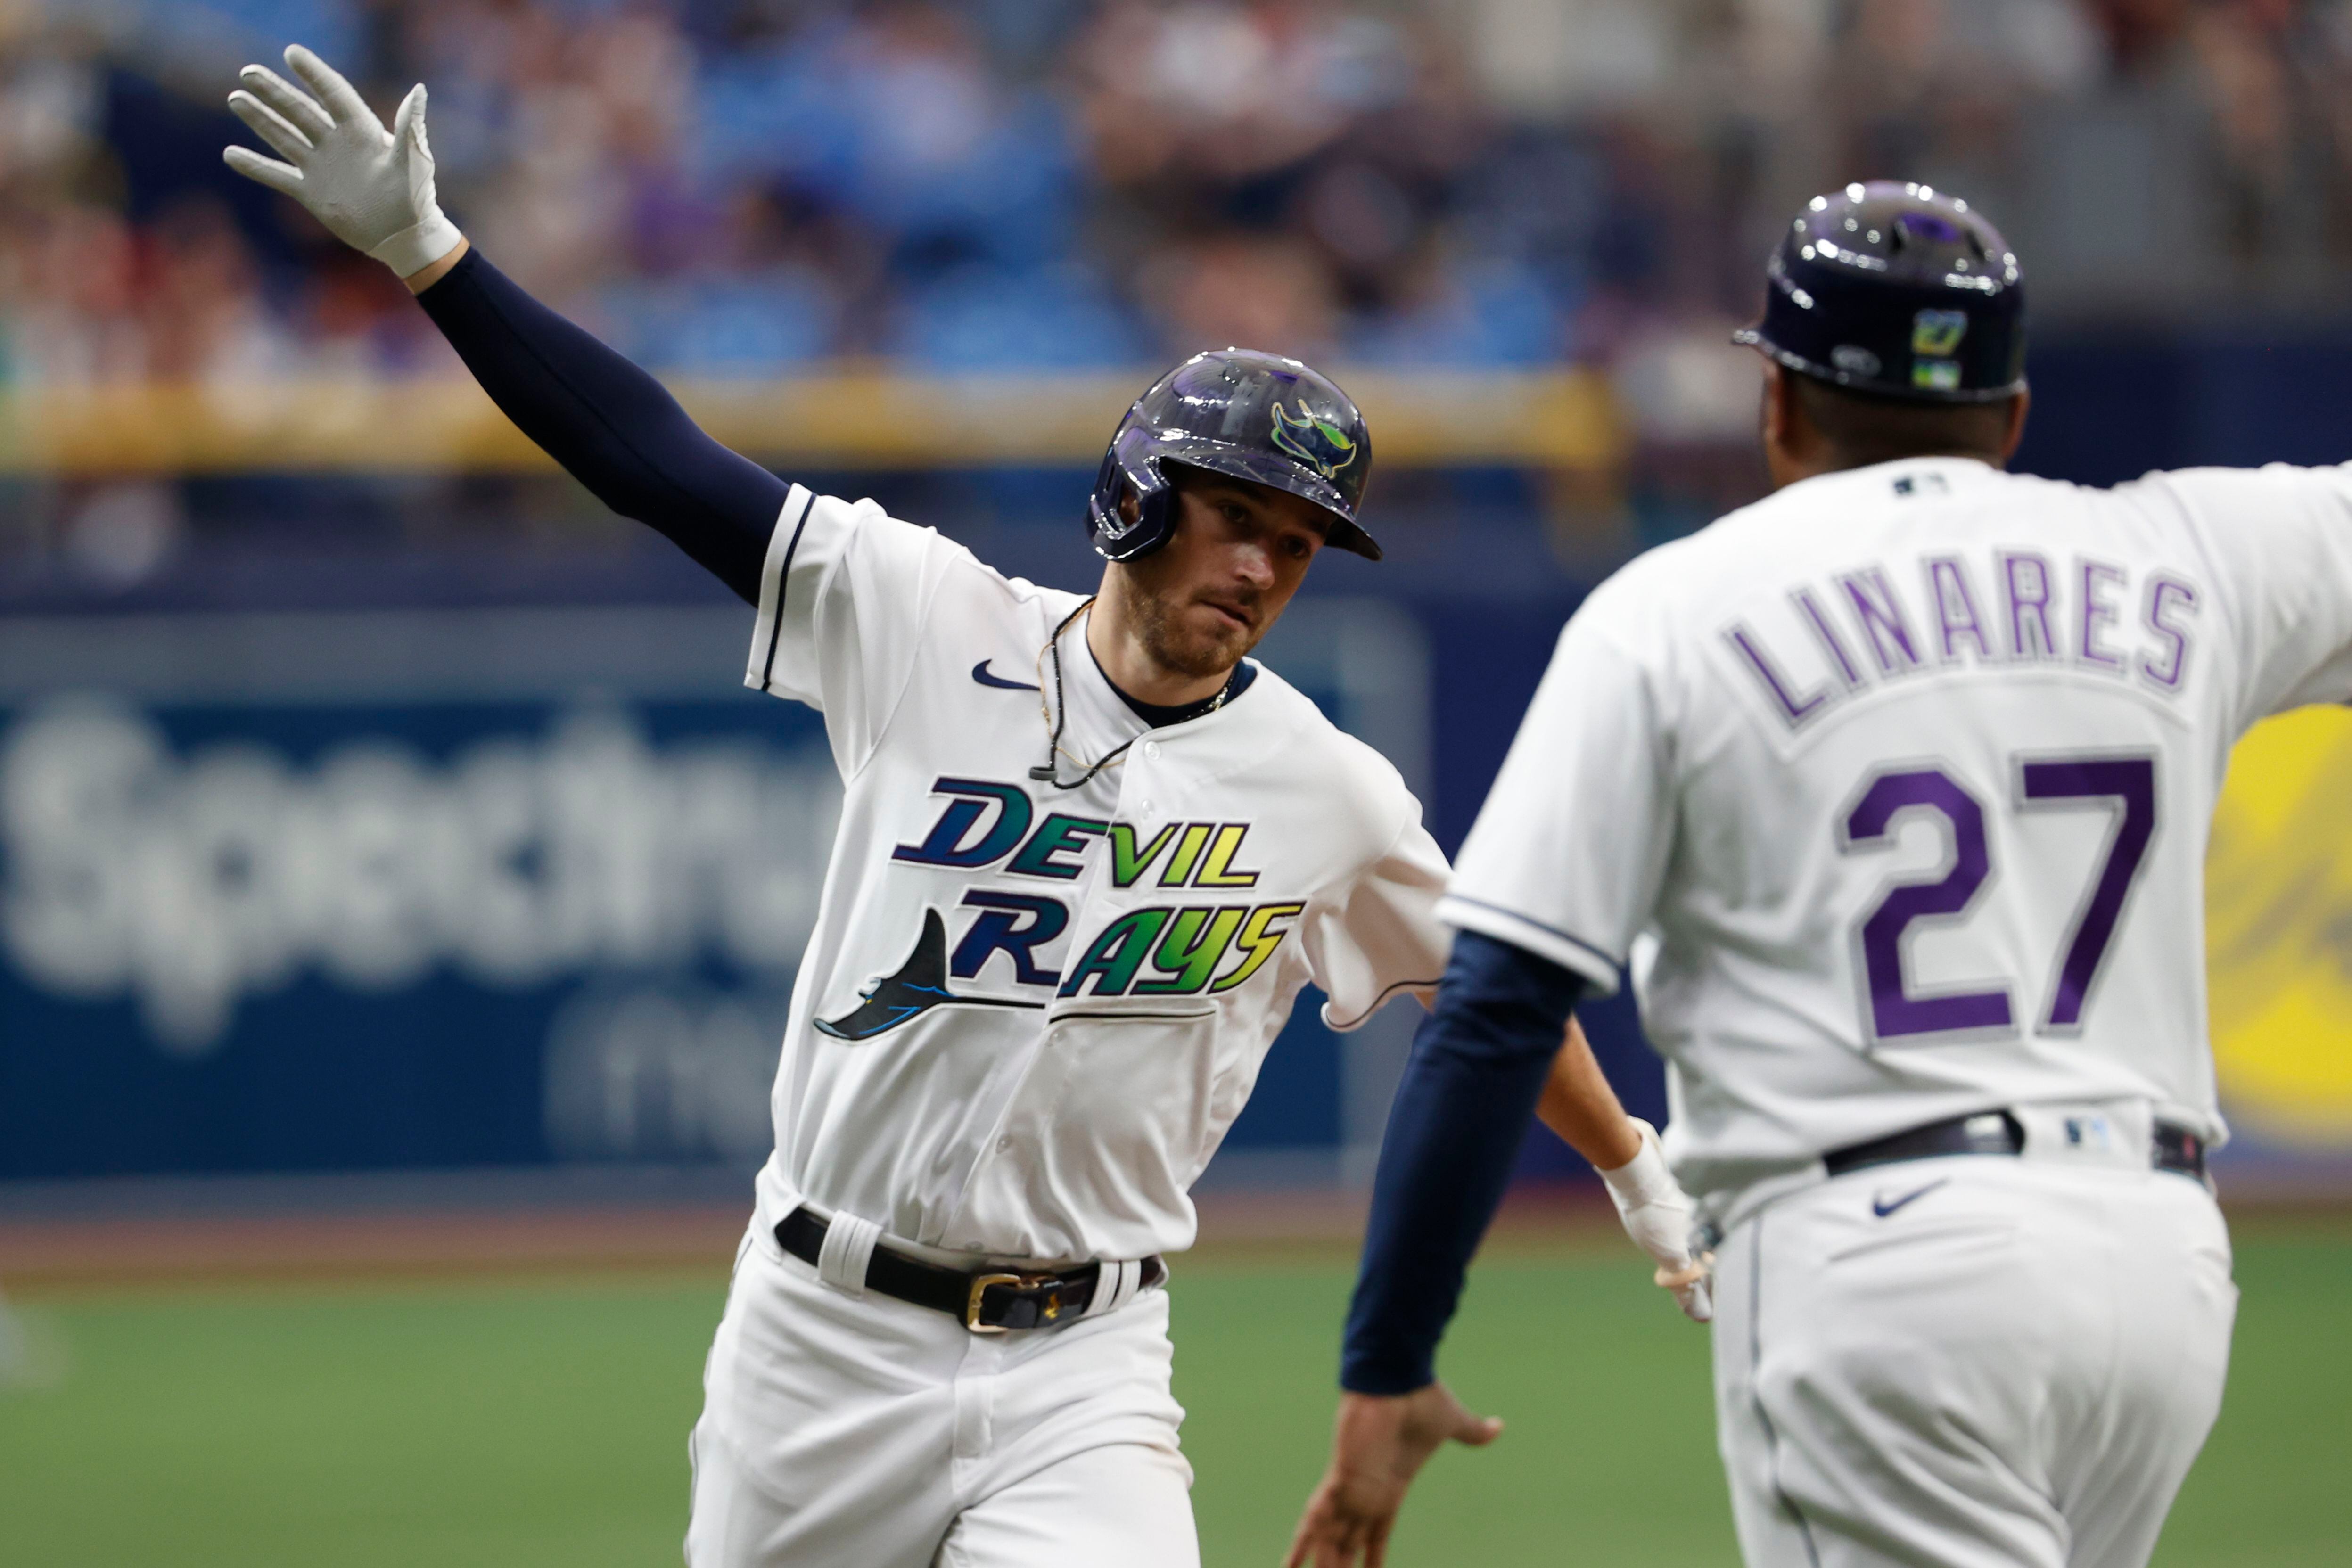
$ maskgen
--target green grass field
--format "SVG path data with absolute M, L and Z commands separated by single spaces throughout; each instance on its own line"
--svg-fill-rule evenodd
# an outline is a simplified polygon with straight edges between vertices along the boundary
M 618 1277 L 591 1280 L 229 1289 L 49 1298 L 24 1310 L 52 1375 L 47 1385 L 0 1391 L 0 1560 L 16 1568 L 569 1568 L 676 1563 L 685 1506 L 684 1435 L 697 1407 L 699 1363 L 721 1299 L 716 1281 Z M 1507 1416 L 1511 1428 L 1493 1449 L 1443 1455 L 1415 1491 L 1391 1559 L 1401 1564 L 1730 1564 L 1736 1560 L 1710 1435 L 1705 1333 L 1682 1323 L 1614 1251 L 1483 1263 L 1444 1369 L 1474 1406 Z M 2238 1273 L 2244 1292 L 2229 1404 L 2158 1557 L 2166 1567 L 2352 1563 L 2352 1356 L 2344 1333 L 2352 1290 L 2352 1242 L 2338 1227 L 2305 1235 L 2271 1228 L 2241 1241 Z M 1184 1263 L 1176 1281 L 1178 1371 L 1207 1564 L 1273 1564 L 1321 1461 L 1347 1267 L 1336 1259 L 1291 1265 L 1232 1258 Z

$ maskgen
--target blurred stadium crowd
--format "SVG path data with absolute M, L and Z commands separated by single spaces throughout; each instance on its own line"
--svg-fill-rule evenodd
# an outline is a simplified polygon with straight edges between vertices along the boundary
M 2010 228 L 2058 309 L 2219 298 L 2271 305 L 2315 298 L 2352 251 L 2352 4 L 2310 0 L 1259 0 L 1255 3 L 873 0 L 8 0 L 0 5 L 0 269 L 7 377 L 17 384 L 405 369 L 441 364 L 390 283 L 285 210 L 230 190 L 211 168 L 235 64 L 297 38 L 352 65 L 381 103 L 426 79 L 445 204 L 502 265 L 657 366 L 684 374 L 768 375 L 817 360 L 873 355 L 934 370 L 1129 366 L 1234 340 L 1344 361 L 1469 366 L 1611 361 L 1676 321 L 1717 322 L 1750 308 L 1757 262 L 1783 213 L 1811 190 L 1856 175 L 1903 174 L 1965 191 Z
M 667 375 L 762 380 L 854 363 L 921 373 L 1139 370 L 1207 345 L 1244 342 L 1350 367 L 1607 371 L 1632 421 L 1632 490 L 1669 497 L 1655 538 L 1753 494 L 1751 370 L 1724 333 L 1755 308 L 1759 260 L 1803 196 L 1851 178 L 1899 174 L 1961 192 L 1995 216 L 2028 259 L 2041 325 L 2340 316 L 2330 285 L 2352 256 L 2352 0 L 0 0 L 0 395 L 143 384 L 235 386 L 460 373 L 394 280 L 218 163 L 221 143 L 244 132 L 219 107 L 238 65 L 300 39 L 350 69 L 381 107 L 425 79 L 444 205 L 500 265 Z M 474 508 L 501 528 L 551 504 L 545 486 L 289 492 L 146 483 L 63 487 L 0 476 L 0 579 L 65 538 L 101 582 L 150 576 L 194 517 L 404 511 L 405 536 Z M 1604 517 L 1597 527 L 1604 555 L 1631 537 Z M 1531 491 L 1505 486 L 1496 504 L 1524 511 Z

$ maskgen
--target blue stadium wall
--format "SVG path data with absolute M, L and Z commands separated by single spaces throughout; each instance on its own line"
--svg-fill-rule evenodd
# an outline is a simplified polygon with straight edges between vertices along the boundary
M 747 615 L 655 541 L 614 563 L 477 550 L 331 552 L 286 534 L 194 558 L 148 589 L 97 602 L 23 580 L 0 582 L 0 1181 L 150 1174 L 634 1164 L 748 1166 L 766 1146 L 766 1080 L 825 853 L 834 784 L 814 717 L 737 685 Z M 1459 844 L 1580 587 L 1555 564 L 1519 479 L 1458 476 L 1459 523 L 1419 528 L 1388 566 L 1325 562 L 1265 657 L 1387 752 L 1424 792 L 1440 841 Z M 2326 462 L 2352 453 L 2352 339 L 2239 332 L 2187 340 L 2077 337 L 2036 351 L 2037 410 L 2021 466 L 2096 483 L 2187 463 Z M 1404 1037 L 1342 1043 L 1302 1010 L 1276 1048 L 1219 1166 L 1265 1179 L 1360 1176 Z M 1093 570 L 1074 526 L 985 525 L 969 536 L 982 556 L 1046 581 L 1082 587 Z M 1661 1074 L 1622 998 L 1587 1009 L 1588 1028 L 1636 1111 L 1663 1113 Z M 1045 514 L 1085 476 L 1034 473 L 971 481 Z M 264 508 L 317 492 L 309 480 L 220 486 L 219 506 Z M 1522 1163 L 1528 1175 L 1575 1175 L 1574 1159 L 1538 1132 Z

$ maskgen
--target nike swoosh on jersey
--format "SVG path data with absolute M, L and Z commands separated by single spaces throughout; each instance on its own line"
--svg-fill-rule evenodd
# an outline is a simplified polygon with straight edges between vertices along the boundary
M 953 994 L 946 987 L 948 963 L 943 920 L 936 910 L 926 908 L 924 927 L 912 953 L 897 972 L 879 980 L 861 993 L 862 1005 L 838 1019 L 812 1020 L 818 1032 L 853 1042 L 869 1039 L 905 1024 L 937 1006 L 952 1005 L 1040 1009 L 1043 1001 L 965 997 Z
M 993 674 L 989 669 L 990 660 L 984 658 L 973 666 L 971 676 L 979 684 L 993 688 L 1032 691 L 1037 691 L 1041 688 L 1035 685 L 1010 680 Z
M 1887 1202 L 1883 1197 L 1874 1197 L 1872 1207 L 1874 1215 L 1879 1218 L 1888 1217 L 1907 1205 L 1947 1184 L 1949 1177 L 1933 1181 L 1891 1202 Z

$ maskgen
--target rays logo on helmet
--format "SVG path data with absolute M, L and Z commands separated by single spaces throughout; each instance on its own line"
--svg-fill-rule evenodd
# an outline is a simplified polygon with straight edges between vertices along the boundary
M 1311 465 L 1328 481 L 1357 459 L 1359 447 L 1339 426 L 1310 415 L 1302 401 L 1299 415 L 1293 418 L 1278 401 L 1272 405 L 1272 442 L 1279 449 Z
M 1948 358 L 1957 352 L 1967 332 L 1969 319 L 1964 310 L 1928 308 L 1918 311 L 1915 317 L 1911 349 L 1915 355 L 1937 358 Z

